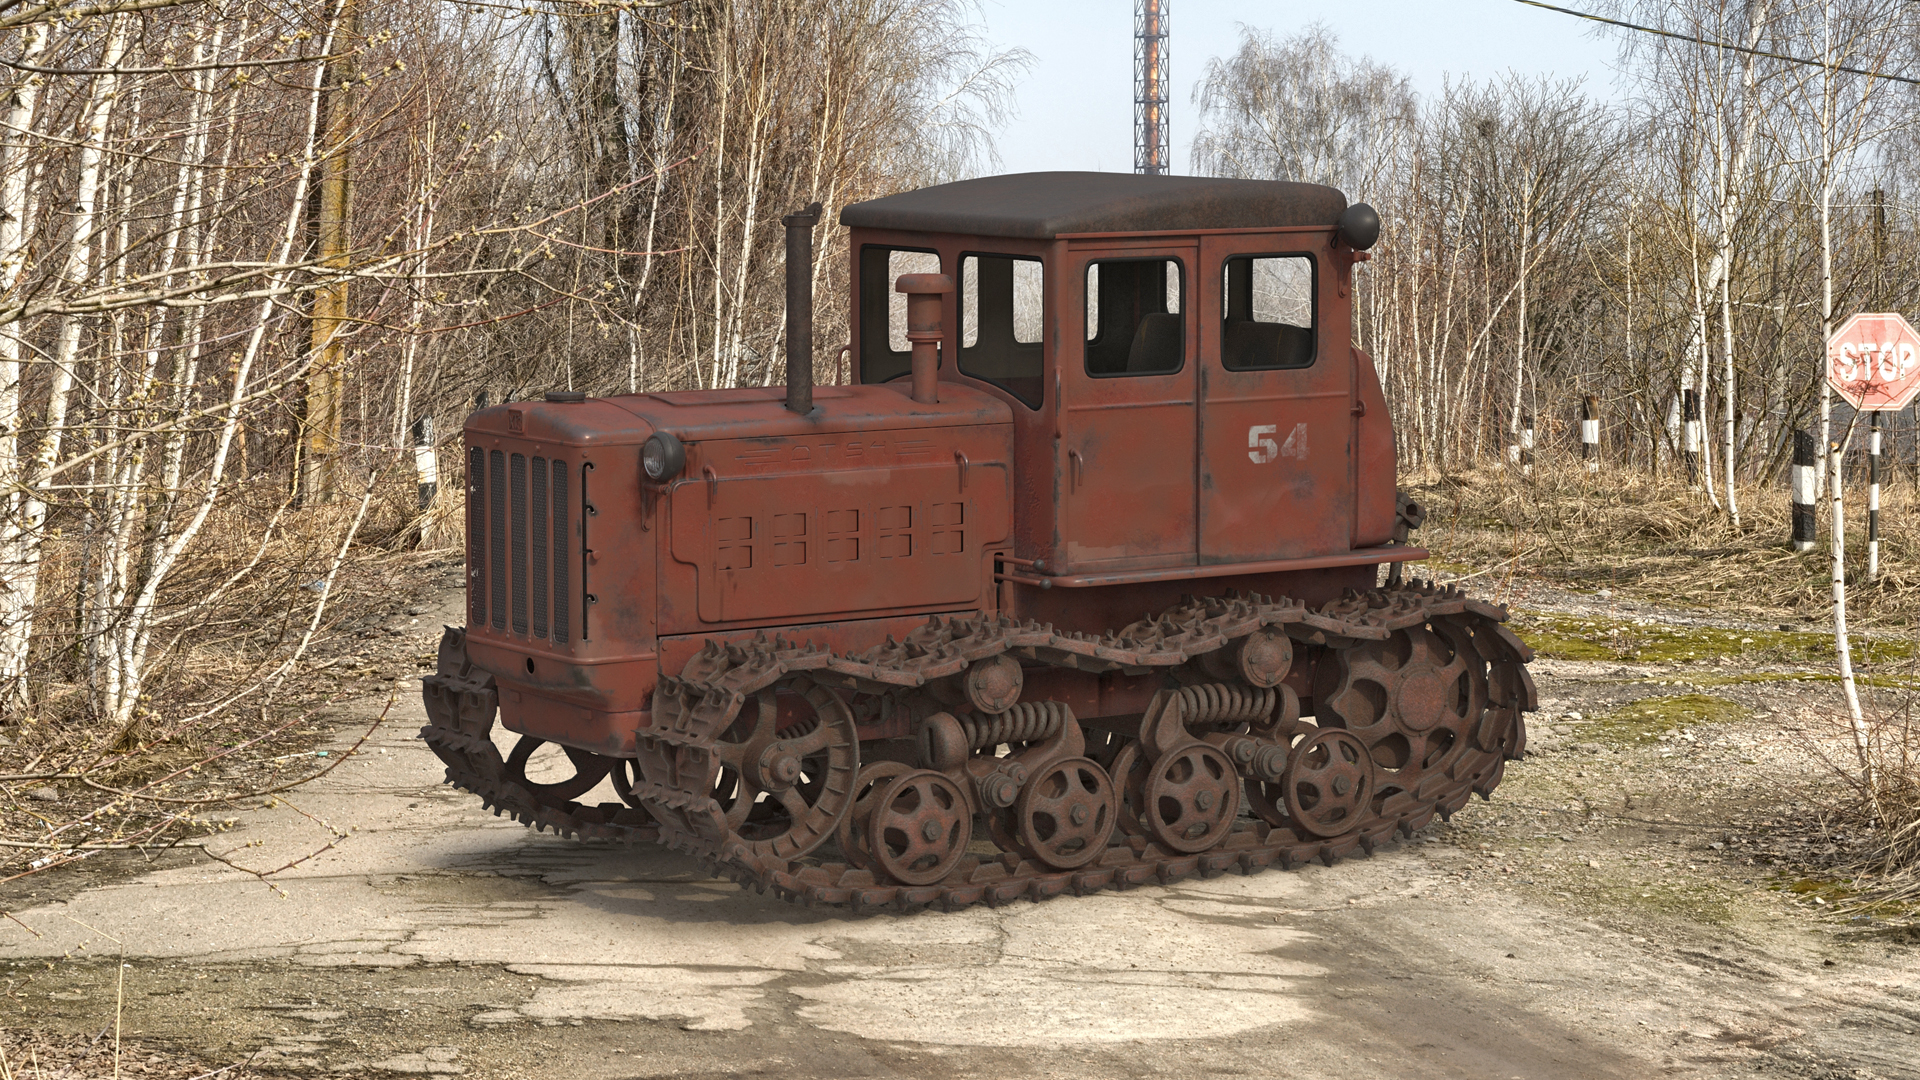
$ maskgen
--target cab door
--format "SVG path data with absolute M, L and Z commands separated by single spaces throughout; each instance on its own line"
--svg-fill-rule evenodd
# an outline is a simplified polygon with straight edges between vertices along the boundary
M 1348 308 L 1325 231 L 1206 237 L 1201 248 L 1201 301 L 1195 312 L 1199 332 L 1197 545 L 1200 564 L 1224 564 L 1326 555 L 1350 550 L 1354 509 L 1351 478 L 1353 385 Z
M 1138 569 L 1193 565 L 1195 557 L 1196 426 L 1196 332 L 1192 316 L 1197 243 L 1117 246 L 1085 240 L 1072 244 L 1060 270 L 1058 295 L 1064 299 L 1059 320 L 1056 468 L 1057 505 L 1062 506 L 1055 572 Z

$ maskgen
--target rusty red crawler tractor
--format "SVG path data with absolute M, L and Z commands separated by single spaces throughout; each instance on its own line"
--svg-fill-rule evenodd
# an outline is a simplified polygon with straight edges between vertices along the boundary
M 1351 346 L 1351 270 L 1378 236 L 1378 216 L 1327 187 L 1279 182 L 1055 172 L 963 181 L 849 206 L 853 386 L 811 386 L 811 303 L 805 276 L 818 206 L 788 218 L 788 387 L 589 397 L 567 394 L 476 411 L 467 423 L 469 626 L 445 634 L 422 733 L 458 784 L 527 824 L 589 839 L 656 840 L 697 855 L 722 875 L 808 903 L 953 907 L 1333 859 L 1415 830 L 1492 790 L 1525 743 L 1523 713 L 1536 707 L 1527 647 L 1504 626 L 1505 610 L 1398 575 L 1421 510 L 1396 493 L 1394 433 L 1371 359 Z M 535 783 L 525 766 L 545 742 L 565 748 L 574 776 Z M 496 722 L 521 738 L 505 758 L 491 739 Z M 622 802 L 577 802 L 606 779 Z

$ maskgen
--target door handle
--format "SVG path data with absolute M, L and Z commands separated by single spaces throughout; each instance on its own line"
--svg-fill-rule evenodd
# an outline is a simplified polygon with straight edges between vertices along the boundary
M 1070 480 L 1070 493 L 1076 492 L 1081 483 L 1081 477 L 1083 466 L 1083 460 L 1078 450 L 1069 450 Z

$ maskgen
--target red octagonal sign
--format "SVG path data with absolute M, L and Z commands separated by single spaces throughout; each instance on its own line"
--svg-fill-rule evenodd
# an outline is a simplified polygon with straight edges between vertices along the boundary
M 1898 313 L 1861 313 L 1850 317 L 1828 342 L 1828 383 L 1856 409 L 1862 411 L 1899 411 L 1909 404 L 1920 390 L 1920 336 Z

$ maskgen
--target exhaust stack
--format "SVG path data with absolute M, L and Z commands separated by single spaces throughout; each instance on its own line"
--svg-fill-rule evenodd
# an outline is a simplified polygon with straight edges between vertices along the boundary
M 786 408 L 804 416 L 813 410 L 812 336 L 813 300 L 811 285 L 812 231 L 818 222 L 823 208 L 817 200 L 801 211 L 783 218 L 786 234 Z

